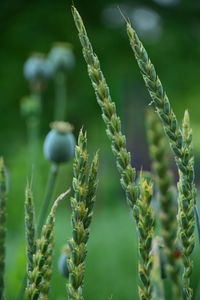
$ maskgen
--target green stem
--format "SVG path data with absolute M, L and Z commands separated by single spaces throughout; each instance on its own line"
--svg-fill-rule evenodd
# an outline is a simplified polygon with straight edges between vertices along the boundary
M 41 93 L 39 92 L 33 92 L 34 101 L 37 101 L 38 113 L 33 116 L 28 118 L 27 121 L 28 140 L 29 154 L 28 160 L 30 169 L 34 166 L 36 165 L 38 156 L 39 148 L 39 139 L 40 127 L 40 123 L 41 103 Z
M 28 139 L 29 155 L 28 160 L 30 169 L 31 169 L 33 164 L 34 166 L 36 161 L 37 161 L 38 145 L 39 125 L 38 118 L 36 117 L 32 117 L 27 120 Z
M 38 226 L 37 231 L 38 235 L 40 235 L 42 228 L 43 225 L 46 219 L 48 212 L 48 208 L 50 207 L 53 194 L 56 181 L 58 173 L 59 166 L 56 164 L 52 164 L 50 171 L 50 173 L 47 185 L 45 197 L 41 208 L 38 222 Z
M 55 77 L 55 114 L 54 119 L 57 121 L 63 121 L 65 120 L 66 102 L 66 96 L 67 92 L 66 85 L 66 77 L 65 73 L 60 71 L 60 72 L 57 73 Z

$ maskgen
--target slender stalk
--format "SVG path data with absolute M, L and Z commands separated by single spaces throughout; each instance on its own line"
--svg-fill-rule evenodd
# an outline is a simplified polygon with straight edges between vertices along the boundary
M 5 246 L 6 232 L 6 207 L 7 193 L 6 178 L 4 162 L 2 156 L 0 159 L 0 300 L 4 300 L 5 298 L 4 292 L 5 284 L 4 276 L 5 272 L 5 260 L 6 250 Z
M 40 126 L 41 106 L 41 92 L 33 92 L 32 99 L 32 101 L 35 101 L 35 107 L 37 107 L 37 111 L 35 111 L 34 115 L 28 117 L 26 122 L 27 124 L 28 142 L 29 152 L 29 156 L 30 154 L 28 161 L 30 165 L 30 169 L 31 171 L 33 165 L 35 167 L 37 163 L 38 154 L 39 150 L 39 142 Z
M 97 185 L 98 154 L 95 155 L 90 168 L 88 164 L 87 141 L 86 134 L 80 131 L 78 142 L 75 153 L 74 168 L 73 167 L 74 172 L 73 183 L 74 196 L 71 200 L 72 216 L 73 236 L 69 243 L 70 251 L 70 258 L 68 259 L 69 277 L 68 290 L 69 300 L 84 300 L 82 293 L 85 269 L 85 262 L 87 251 L 87 243 L 89 236 L 89 227 L 92 219 L 94 202 L 95 202 L 95 197 Z
M 185 234 L 181 236 L 184 252 L 184 269 L 183 282 L 186 298 L 191 299 L 192 295 L 192 290 L 190 287 L 190 279 L 192 272 L 192 264 L 191 255 L 194 248 L 194 224 L 195 220 L 194 207 L 195 190 L 194 183 L 194 178 L 193 155 L 191 152 L 188 156 L 188 149 L 185 145 L 184 138 L 178 124 L 177 119 L 171 107 L 169 100 L 157 75 L 154 67 L 150 60 L 146 51 L 138 37 L 135 31 L 129 22 L 127 24 L 127 31 L 132 49 L 134 53 L 148 90 L 153 102 L 156 111 L 161 119 L 165 132 L 169 139 L 172 150 L 173 150 L 180 177 L 179 189 L 179 193 L 181 193 L 179 204 L 181 203 L 185 210 L 184 226 L 185 230 Z
M 149 109 L 147 115 L 147 131 L 149 143 L 149 150 L 152 160 L 152 168 L 156 176 L 156 180 L 159 192 L 160 215 L 159 213 L 162 229 L 162 235 L 165 247 L 164 248 L 164 252 L 167 258 L 167 262 L 168 264 L 167 269 L 171 279 L 172 287 L 175 298 L 181 300 L 183 299 L 181 282 L 180 279 L 180 263 L 175 254 L 177 250 L 177 223 L 176 216 L 177 214 L 175 198 L 173 188 L 173 178 L 171 173 L 169 170 L 169 166 L 170 164 L 168 156 L 168 150 L 166 142 L 166 138 L 163 131 L 160 121 L 155 114 L 153 110 Z
M 142 285 L 139 288 L 139 295 L 141 300 L 152 300 L 152 285 L 151 281 L 152 261 L 152 255 L 151 251 L 152 247 L 152 242 L 154 227 L 154 221 L 152 209 L 150 205 L 153 192 L 153 187 L 151 182 L 147 182 L 141 174 L 140 181 L 140 195 L 133 210 L 134 215 L 136 220 L 137 227 L 139 235 L 138 237 L 139 241 L 139 274 L 140 280 Z
M 44 219 L 45 220 L 48 213 L 48 210 L 51 205 L 51 202 L 54 190 L 57 177 L 58 173 L 59 166 L 56 164 L 52 163 L 51 167 L 48 181 L 45 195 L 40 212 L 38 223 L 37 231 L 38 235 L 40 235 L 42 227 L 44 223 Z
M 161 267 L 162 263 L 161 259 L 160 248 L 163 247 L 162 243 L 163 245 L 162 238 L 159 236 L 157 236 L 153 238 L 152 245 L 152 268 L 150 276 L 151 276 L 152 290 L 152 299 L 155 300 L 165 300 L 164 285 L 162 278 L 162 272 Z
M 97 56 L 94 52 L 91 44 L 87 35 L 87 33 L 80 15 L 74 6 L 72 6 L 72 12 L 76 26 L 78 31 L 79 37 L 83 50 L 83 55 L 87 64 L 88 69 L 88 73 L 90 78 L 96 95 L 97 101 L 102 111 L 102 117 L 106 125 L 106 131 L 108 136 L 111 141 L 112 145 L 112 150 L 114 154 L 116 159 L 117 165 L 121 178 L 121 184 L 126 193 L 127 203 L 132 207 L 134 206 L 137 198 L 137 188 L 135 182 L 136 171 L 131 164 L 131 156 L 127 149 L 126 143 L 126 139 L 121 130 L 121 122 L 119 117 L 116 112 L 115 104 L 112 100 L 110 95 L 109 88 L 100 67 L 100 63 Z
M 67 95 L 66 80 L 66 76 L 65 72 L 61 71 L 58 71 L 55 76 L 55 114 L 54 119 L 57 121 L 64 121 L 66 117 L 65 112 L 66 114 L 66 105 Z

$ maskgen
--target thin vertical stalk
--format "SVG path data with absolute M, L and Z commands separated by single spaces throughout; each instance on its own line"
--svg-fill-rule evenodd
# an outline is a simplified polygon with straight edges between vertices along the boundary
M 57 121 L 64 121 L 66 117 L 66 108 L 67 92 L 66 82 L 67 83 L 66 75 L 64 72 L 60 71 L 58 71 L 55 76 L 55 111 L 54 120 Z
M 41 92 L 33 92 L 32 96 L 34 101 L 36 102 L 35 106 L 37 107 L 37 112 L 32 116 L 28 117 L 27 122 L 26 120 L 27 125 L 28 143 L 29 151 L 29 155 L 28 159 L 30 171 L 32 168 L 32 166 L 36 166 L 38 160 L 39 146 L 40 125 L 41 107 Z
M 153 264 L 152 268 L 151 273 L 152 293 L 152 299 L 155 300 L 165 300 L 164 281 L 163 283 L 162 275 L 162 271 L 161 267 L 162 263 L 161 258 L 161 249 L 160 251 L 161 245 L 163 248 L 163 244 L 162 239 L 160 236 L 156 236 L 153 238 L 152 245 L 152 264 Z
M 37 231 L 38 235 L 41 233 L 41 230 L 45 220 L 48 213 L 48 210 L 51 205 L 51 202 L 54 190 L 57 177 L 59 168 L 58 164 L 52 163 L 50 170 L 50 172 L 47 185 L 45 196 L 43 201 L 39 216 L 38 223 Z

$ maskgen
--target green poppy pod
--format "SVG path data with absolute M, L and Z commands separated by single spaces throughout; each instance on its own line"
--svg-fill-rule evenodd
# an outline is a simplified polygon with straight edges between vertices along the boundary
M 58 269 L 59 273 L 65 277 L 66 278 L 70 277 L 69 276 L 69 271 L 67 262 L 68 258 L 67 254 L 66 253 L 62 253 L 59 258 L 58 263 Z
M 53 70 L 51 65 L 44 55 L 41 53 L 33 53 L 27 60 L 24 65 L 24 70 L 23 68 L 25 79 L 29 81 L 41 80 L 45 80 L 49 79 L 52 75 Z
M 44 155 L 46 159 L 58 164 L 62 163 L 67 162 L 73 158 L 74 157 L 76 141 L 74 136 L 72 132 L 73 128 L 70 124 L 62 121 L 56 121 L 51 124 L 51 130 L 47 135 L 44 142 Z
M 62 42 L 58 43 L 55 43 L 50 52 L 48 56 L 49 62 L 51 63 L 54 73 L 61 71 L 65 71 L 69 70 L 73 68 L 75 64 L 75 60 L 74 55 L 72 51 L 72 47 L 70 44 L 66 43 L 60 43 Z

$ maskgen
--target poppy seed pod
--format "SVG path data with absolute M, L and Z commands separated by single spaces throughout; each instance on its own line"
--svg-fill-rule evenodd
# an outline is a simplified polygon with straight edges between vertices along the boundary
M 51 50 L 48 57 L 53 69 L 54 74 L 55 73 L 59 71 L 65 71 L 70 69 L 74 67 L 75 61 L 74 54 L 73 54 L 71 45 L 67 43 L 56 43 Z
M 70 124 L 62 121 L 56 121 L 51 124 L 51 130 L 47 135 L 44 142 L 44 154 L 46 159 L 58 164 L 66 162 L 73 158 L 75 150 L 75 144 L 76 146 L 75 138 L 72 132 L 73 128 Z
M 69 276 L 69 271 L 67 262 L 68 258 L 68 257 L 66 253 L 62 253 L 59 258 L 58 263 L 58 270 L 62 276 L 63 275 L 66 278 L 70 277 Z
M 23 69 L 26 80 L 30 81 L 41 80 L 45 80 L 52 76 L 52 67 L 48 60 L 47 60 L 43 54 L 39 53 L 36 53 L 34 54 L 28 58 L 24 65 L 24 69 Z

